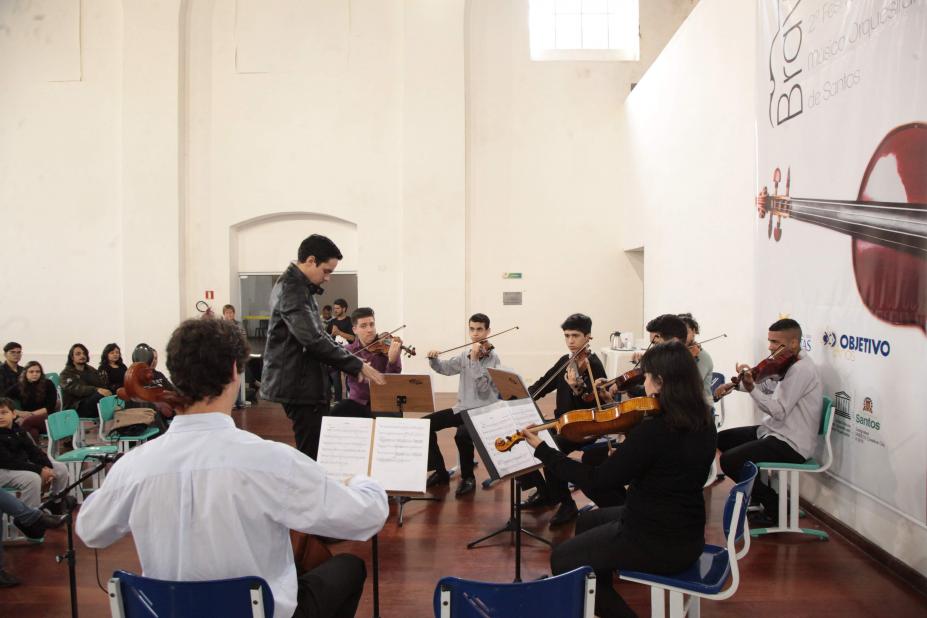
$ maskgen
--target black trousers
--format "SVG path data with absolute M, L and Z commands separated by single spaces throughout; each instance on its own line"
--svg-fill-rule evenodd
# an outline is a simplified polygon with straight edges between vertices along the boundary
M 791 463 L 803 463 L 806 459 L 787 443 L 777 438 L 769 436 L 759 439 L 757 435 L 758 425 L 725 430 L 718 433 L 718 447 L 721 452 L 720 465 L 724 474 L 739 482 L 744 462 L 749 461 L 755 462 L 768 461 Z M 778 513 L 778 495 L 775 490 L 760 481 L 759 476 L 754 483 L 752 496 L 762 504 L 767 514 L 774 516 Z
M 338 554 L 298 578 L 298 603 L 293 618 L 353 618 L 361 597 L 366 576 L 365 562 L 352 554 Z
M 430 429 L 428 459 L 428 469 L 438 472 L 447 472 L 445 462 L 437 442 L 437 432 L 444 429 L 456 427 L 455 440 L 459 454 L 460 478 L 474 478 L 474 445 L 460 415 L 454 413 L 453 409 L 444 409 L 425 416 L 431 423 Z
M 103 397 L 100 393 L 96 392 L 82 399 L 77 403 L 76 410 L 79 417 L 86 418 L 99 419 L 99 414 L 97 404 Z
M 555 547 L 551 555 L 551 568 L 554 575 L 561 574 L 582 566 L 591 566 L 596 574 L 595 614 L 603 618 L 628 617 L 636 615 L 614 588 L 613 575 L 616 569 L 637 570 L 666 574 L 676 573 L 690 566 L 699 557 L 704 545 L 703 540 L 694 540 L 684 543 L 672 542 L 648 541 L 628 531 L 623 522 L 626 507 L 620 506 L 600 509 L 582 513 L 577 521 L 575 536 Z
M 322 419 L 329 411 L 329 405 L 325 404 L 283 404 L 286 415 L 291 420 L 295 436 L 295 448 L 313 459 L 317 457 Z
M 348 398 L 340 401 L 333 406 L 327 416 L 352 417 L 372 418 L 372 414 L 369 405 L 364 405 Z

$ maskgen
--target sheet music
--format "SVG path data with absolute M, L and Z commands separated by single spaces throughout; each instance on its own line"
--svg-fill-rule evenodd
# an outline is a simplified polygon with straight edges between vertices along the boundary
M 374 420 L 367 418 L 325 416 L 322 420 L 317 462 L 324 467 L 328 475 L 341 481 L 358 474 L 368 475 L 370 466 L 371 435 L 373 431 Z
M 378 417 L 375 422 L 372 459 L 370 463 L 370 476 L 378 481 L 388 491 L 419 493 L 425 493 L 427 477 L 427 461 L 430 425 L 430 421 L 426 419 L 413 419 Z
M 533 456 L 533 449 L 523 441 L 517 444 L 510 450 L 504 453 L 497 450 L 495 446 L 495 440 L 500 437 L 510 436 L 522 427 L 541 423 L 541 418 L 531 400 L 518 400 L 514 401 L 501 401 L 469 411 L 471 421 L 500 478 L 535 466 L 542 463 Z M 556 448 L 549 432 L 540 433 L 544 440 Z

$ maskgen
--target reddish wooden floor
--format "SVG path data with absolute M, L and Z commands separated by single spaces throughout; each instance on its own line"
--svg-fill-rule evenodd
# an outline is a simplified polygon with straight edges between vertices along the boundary
M 755 539 L 748 555 L 741 564 L 742 582 L 734 598 L 721 602 L 704 602 L 701 609 L 706 616 L 927 616 L 927 599 L 887 572 L 864 553 L 832 532 L 830 541 L 783 537 Z M 381 615 L 387 618 L 430 617 L 434 585 L 442 575 L 452 575 L 494 581 L 511 581 L 514 571 L 514 548 L 506 534 L 479 548 L 467 551 L 466 543 L 500 526 L 508 516 L 508 487 L 481 490 L 460 500 L 455 500 L 452 489 L 438 492 L 445 500 L 440 503 L 411 502 L 405 509 L 405 526 L 397 528 L 394 511 L 380 536 L 381 560 Z M 51 530 L 42 546 L 5 546 L 6 567 L 25 582 L 21 587 L 0 590 L 0 616 L 53 618 L 69 616 L 66 565 L 55 563 L 55 555 L 65 549 L 65 532 Z M 82 616 L 109 616 L 106 594 L 97 587 L 93 552 L 78 542 L 77 556 L 79 608 Z M 269 405 L 252 408 L 235 416 L 241 426 L 267 438 L 293 443 L 289 424 L 279 407 Z M 103 584 L 114 569 L 140 570 L 130 537 L 99 553 L 99 573 Z M 549 572 L 549 549 L 528 539 L 523 549 L 523 579 L 532 579 Z M 720 508 L 731 484 L 726 482 L 711 489 L 708 540 L 720 543 Z M 557 543 L 573 534 L 571 528 L 550 532 L 546 525 L 553 512 L 525 515 L 524 525 Z M 621 582 L 618 589 L 641 616 L 649 615 L 649 591 L 643 586 Z M 369 560 L 370 543 L 341 543 L 332 547 L 336 553 L 351 551 Z M 457 456 L 450 430 L 441 433 L 442 450 L 450 463 Z M 371 616 L 370 578 L 358 616 Z M 481 466 L 477 468 L 478 481 L 486 476 Z M 578 491 L 575 496 L 581 505 L 587 501 Z M 824 527 L 809 518 L 805 525 Z M 447 396 L 440 396 L 439 403 L 447 403 Z

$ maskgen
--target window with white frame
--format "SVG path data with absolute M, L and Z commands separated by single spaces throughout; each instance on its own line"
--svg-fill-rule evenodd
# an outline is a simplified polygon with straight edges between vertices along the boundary
M 639 61 L 639 0 L 529 0 L 529 23 L 531 60 L 614 60 Z

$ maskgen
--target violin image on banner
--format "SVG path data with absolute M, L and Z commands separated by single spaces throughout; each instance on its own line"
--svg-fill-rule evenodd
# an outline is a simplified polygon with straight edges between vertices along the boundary
M 626 433 L 639 424 L 647 414 L 655 413 L 660 410 L 659 403 L 656 397 L 645 396 L 630 399 L 604 408 L 577 410 L 565 413 L 553 421 L 532 426 L 531 430 L 553 430 L 572 442 L 581 443 L 588 439 L 612 433 Z M 507 452 L 516 444 L 525 438 L 520 430 L 511 436 L 502 437 L 495 440 L 495 448 L 501 452 Z
M 118 389 L 117 394 L 122 400 L 137 399 L 154 403 L 163 402 L 179 410 L 184 410 L 193 403 L 190 399 L 175 391 L 159 386 L 152 386 L 153 370 L 145 363 L 138 362 L 131 365 L 125 373 L 124 386 Z M 327 546 L 314 536 L 301 532 L 291 530 L 290 535 L 298 576 L 314 568 L 333 556 Z
M 927 123 L 915 122 L 898 127 L 889 132 L 875 150 L 862 176 L 856 200 L 811 199 L 790 196 L 790 168 L 787 172 L 784 195 L 778 193 L 782 174 L 777 167 L 773 174 L 773 195 L 764 186 L 755 200 L 760 219 L 769 214 L 768 236 L 778 242 L 782 237 L 782 219 L 791 218 L 852 236 L 852 261 L 856 284 L 861 300 L 870 312 L 879 319 L 892 324 L 917 326 L 927 335 L 927 200 Z

